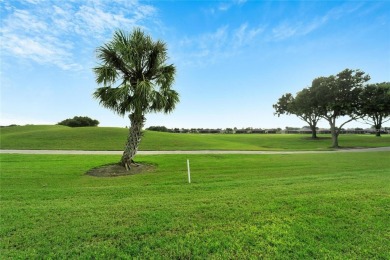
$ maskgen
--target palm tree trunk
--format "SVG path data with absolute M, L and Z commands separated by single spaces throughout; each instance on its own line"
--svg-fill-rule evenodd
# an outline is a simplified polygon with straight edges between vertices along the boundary
M 133 159 L 136 154 L 138 150 L 138 147 L 140 143 L 142 135 L 142 129 L 144 125 L 145 119 L 145 117 L 141 114 L 139 114 L 133 113 L 129 115 L 130 122 L 131 124 L 129 130 L 129 134 L 128 136 L 126 145 L 122 156 L 121 163 L 127 170 L 129 170 L 134 162 Z

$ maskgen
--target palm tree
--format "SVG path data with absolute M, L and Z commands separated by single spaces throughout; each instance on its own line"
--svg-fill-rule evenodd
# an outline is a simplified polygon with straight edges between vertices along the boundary
M 160 112 L 169 113 L 174 110 L 175 106 L 179 101 L 179 96 L 177 92 L 171 88 L 174 80 L 175 72 L 175 68 L 173 64 L 167 65 L 166 63 L 168 58 L 166 44 L 161 41 L 154 41 L 140 29 L 135 29 L 129 34 L 120 30 L 115 32 L 112 40 L 97 49 L 97 57 L 101 63 L 93 69 L 98 84 L 103 86 L 96 89 L 93 95 L 99 101 L 101 105 L 114 111 L 123 117 L 127 112 L 130 120 L 129 133 L 121 161 L 121 164 L 129 170 L 133 161 L 133 157 L 136 155 L 142 134 L 142 129 L 146 120 L 145 115 L 150 112 Z

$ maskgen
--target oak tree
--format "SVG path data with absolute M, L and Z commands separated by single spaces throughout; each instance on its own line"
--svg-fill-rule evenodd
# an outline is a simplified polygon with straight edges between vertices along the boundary
M 361 117 L 360 108 L 360 97 L 364 84 L 371 78 L 364 71 L 358 70 L 345 69 L 336 75 L 332 75 L 328 77 L 323 77 L 313 84 L 311 88 L 317 96 L 319 116 L 328 121 L 332 137 L 332 148 L 339 148 L 338 137 L 342 128 L 346 124 Z M 337 119 L 343 119 L 342 123 L 337 124 Z
M 376 130 L 376 136 L 380 137 L 381 133 L 382 124 L 390 120 L 390 82 L 384 82 L 382 83 L 370 84 L 365 87 L 361 93 L 360 100 L 360 113 L 364 116 L 363 119 L 365 122 L 371 124 Z

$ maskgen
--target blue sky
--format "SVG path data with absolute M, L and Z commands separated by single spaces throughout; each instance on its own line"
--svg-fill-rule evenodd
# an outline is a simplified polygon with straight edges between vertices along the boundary
M 91 96 L 97 85 L 91 69 L 97 64 L 95 49 L 110 40 L 115 29 L 130 31 L 135 27 L 140 27 L 155 39 L 161 39 L 167 43 L 170 61 L 178 68 L 174 88 L 180 93 L 181 101 L 174 112 L 168 115 L 160 114 L 147 114 L 146 126 L 159 125 L 170 127 L 203 128 L 249 127 L 264 128 L 294 126 L 305 126 L 304 122 L 293 116 L 274 117 L 272 105 L 286 92 L 296 93 L 303 88 L 309 86 L 314 78 L 336 74 L 346 68 L 363 70 L 371 76 L 371 83 L 390 81 L 390 1 L 247 1 L 243 0 L 225 1 L 155 1 L 85 0 L 51 1 L 38 0 L 10 1 L 0 0 L 1 22 L 1 110 L 0 125 L 19 124 L 54 124 L 64 119 L 78 115 L 91 117 L 100 121 L 102 126 L 125 126 L 129 124 L 127 116 L 123 118 L 100 106 Z M 346 127 L 366 127 L 360 123 L 349 123 Z M 320 127 L 328 127 L 327 122 L 321 120 Z

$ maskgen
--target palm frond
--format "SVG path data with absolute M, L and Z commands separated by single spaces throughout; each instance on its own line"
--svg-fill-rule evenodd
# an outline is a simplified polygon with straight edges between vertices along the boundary
M 96 81 L 98 84 L 102 84 L 105 86 L 113 84 L 116 81 L 118 74 L 115 68 L 105 65 L 104 65 L 97 67 L 93 68 L 93 70 L 96 76 Z
M 176 90 L 169 89 L 166 96 L 167 100 L 163 111 L 165 112 L 163 113 L 170 113 L 175 109 L 177 102 L 178 104 L 180 100 L 178 92 L 174 91 Z
M 154 41 L 140 29 L 135 29 L 130 35 L 120 30 L 115 32 L 112 40 L 97 49 L 97 57 L 101 63 L 93 69 L 96 77 L 96 82 L 104 85 L 94 91 L 94 97 L 99 100 L 101 105 L 112 110 L 123 116 L 127 112 L 135 112 L 143 114 L 151 111 L 156 112 L 161 111 L 167 113 L 171 112 L 179 101 L 179 97 L 177 92 L 171 89 L 173 83 L 176 70 L 173 65 L 166 65 L 167 57 L 167 53 L 166 44 L 161 41 Z M 120 83 L 115 88 L 118 81 Z

